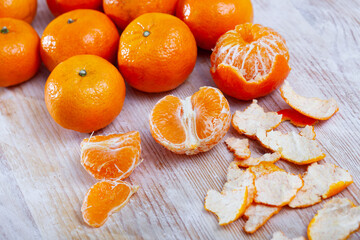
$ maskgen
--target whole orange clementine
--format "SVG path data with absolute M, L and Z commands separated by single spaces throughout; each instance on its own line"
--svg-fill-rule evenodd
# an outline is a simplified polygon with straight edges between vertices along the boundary
M 40 65 L 40 56 L 39 52 L 40 40 L 35 30 L 27 23 L 21 20 L 9 18 L 0 18 L 0 87 L 5 87 L 15 85 L 28 80 L 36 74 Z
M 40 51 L 42 60 L 47 68 L 52 71 L 56 65 L 70 57 L 75 55 L 86 54 L 91 54 L 100 56 L 111 62 L 115 62 L 118 47 L 119 35 L 117 28 L 106 15 L 98 11 L 86 9 L 81 9 L 65 13 L 53 20 L 45 29 L 41 38 L 41 46 Z
M 53 119 L 60 125 L 65 128 L 81 132 L 90 132 L 98 130 L 105 127 L 113 121 L 121 111 L 125 97 L 125 86 L 123 78 L 115 66 L 104 59 L 94 55 L 78 55 L 70 58 L 59 64 L 52 72 L 48 78 L 45 87 L 45 102 L 48 110 Z
M 13 18 L 23 20 L 31 24 L 36 14 L 37 8 L 37 0 L 1 0 L 0 3 L 0 18 Z
M 47 4 L 50 10 L 54 16 L 58 16 L 66 12 L 67 12 L 78 9 L 88 9 L 101 10 L 102 8 L 102 0 L 47 0 Z
M 215 45 L 219 37 L 229 30 L 233 29 L 236 25 L 248 22 L 252 22 L 253 18 L 253 10 L 251 0 L 179 0 L 176 12 L 176 16 L 185 22 L 189 27 L 194 35 L 199 47 L 210 51 Z
M 118 57 L 119 68 L 126 81 L 133 87 L 144 92 L 161 92 L 170 90 L 175 88 L 185 81 L 195 66 L 197 54 L 197 49 L 195 40 L 190 30 L 185 23 L 172 15 L 161 13 L 147 13 L 137 18 L 128 25 L 121 35 Z
M 104 0 L 103 3 L 104 12 L 112 19 L 119 28 L 123 30 L 130 22 L 139 16 L 145 13 L 156 12 L 166 13 L 170 14 L 174 14 L 176 6 L 177 0 L 135 0 L 137 1 L 131 0 Z

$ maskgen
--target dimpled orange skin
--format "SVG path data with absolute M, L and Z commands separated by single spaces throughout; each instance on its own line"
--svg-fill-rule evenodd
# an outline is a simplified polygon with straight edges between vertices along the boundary
M 176 16 L 185 22 L 189 27 L 194 35 L 199 47 L 210 51 L 215 45 L 219 37 L 229 30 L 233 29 L 236 25 L 253 21 L 253 10 L 251 0 L 179 0 L 176 12 Z
M 0 18 L 13 18 L 23 20 L 30 24 L 33 20 L 36 14 L 37 8 L 37 0 L 0 0 Z
M 35 30 L 27 23 L 21 20 L 6 18 L 0 18 L 0 87 L 6 87 L 18 84 L 28 80 L 36 74 L 40 65 L 40 56 L 39 52 L 40 44 L 40 40 Z M 5 26 L 7 30 L 4 29 Z
M 103 128 L 112 122 L 118 115 L 122 108 L 125 97 L 125 86 L 123 78 L 116 68 L 112 64 L 100 57 L 93 55 L 78 55 L 68 59 L 57 66 L 52 72 L 48 78 L 45 87 L 45 102 L 48 110 L 53 119 L 60 125 L 65 128 L 81 132 L 88 133 Z M 87 75 L 83 76 L 80 75 L 80 70 L 85 70 Z
M 129 24 L 122 34 L 120 40 L 120 44 L 118 56 L 118 61 L 120 72 L 131 86 L 141 91 L 148 92 L 162 92 L 171 90 L 177 87 L 185 81 L 192 71 L 196 63 L 197 49 L 195 40 L 189 28 L 180 20 L 172 15 L 160 13 L 148 13 L 139 17 Z
M 58 16 L 66 12 L 67 12 L 78 9 L 88 9 L 101 10 L 102 8 L 102 0 L 47 0 L 47 4 L 50 10 L 54 16 Z
M 176 6 L 177 0 L 135 0 L 137 1 L 131 0 L 104 0 L 103 3 L 104 12 L 109 16 L 120 29 L 125 29 L 128 24 L 133 20 L 143 14 L 153 12 L 158 12 L 163 13 L 174 14 Z
M 45 29 L 41 38 L 41 46 L 40 51 L 41 57 L 46 67 L 51 71 L 55 68 L 56 65 L 72 56 L 84 54 L 91 54 L 99 56 L 113 63 L 115 62 L 119 38 L 119 34 L 116 27 L 106 15 L 98 11 L 87 9 L 81 9 L 65 13 L 53 20 Z

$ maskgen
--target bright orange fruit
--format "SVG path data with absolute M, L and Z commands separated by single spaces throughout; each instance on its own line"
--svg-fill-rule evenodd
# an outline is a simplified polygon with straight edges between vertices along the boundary
M 39 55 L 40 40 L 35 30 L 27 23 L 21 20 L 9 18 L 0 18 L 0 87 L 6 87 L 18 84 L 28 80 L 36 74 L 40 65 L 40 53 Z
M 183 100 L 171 95 L 166 96 L 157 102 L 150 114 L 150 131 L 155 140 L 166 148 L 178 154 L 195 154 L 199 152 L 204 152 L 209 150 L 213 147 L 224 137 L 230 126 L 230 121 L 231 115 L 228 102 L 219 89 L 209 87 L 202 87 L 199 91 Z
M 211 74 L 217 86 L 225 93 L 233 97 L 243 100 L 248 100 L 267 95 L 281 85 L 290 72 L 289 62 L 289 53 L 285 41 L 280 34 L 271 29 L 258 24 L 245 23 L 237 26 L 220 37 L 211 56 Z
M 81 164 L 90 174 L 98 180 L 106 179 L 107 180 L 111 180 L 124 179 L 129 176 L 139 163 L 141 148 L 141 141 L 139 132 L 135 131 L 123 134 L 114 134 L 106 136 L 95 136 L 88 139 L 84 139 L 81 144 Z
M 36 14 L 37 10 L 37 0 L 1 0 L 0 3 L 0 18 L 12 18 L 19 19 L 25 21 L 30 24 L 31 24 Z
M 236 25 L 248 22 L 252 22 L 253 18 L 253 8 L 250 0 L 205 0 L 179 0 L 176 12 L 176 16 L 183 20 L 188 25 L 195 37 L 198 45 L 200 47 L 207 50 L 211 50 L 215 45 L 220 36 L 226 32 L 235 28 Z
M 72 56 L 83 54 L 90 54 L 102 57 L 110 62 L 115 63 L 119 38 L 119 34 L 116 27 L 106 15 L 98 11 L 87 9 L 81 9 L 65 13 L 53 20 L 45 29 L 41 38 L 41 47 L 40 49 L 41 57 L 46 67 L 51 71 L 61 62 Z
M 58 16 L 66 12 L 67 12 L 78 9 L 88 9 L 101 10 L 102 8 L 102 0 L 47 0 L 47 4 L 50 10 L 54 16 Z
M 125 206 L 128 202 L 131 196 L 138 190 L 138 186 L 133 186 L 121 180 L 113 181 L 104 180 L 93 185 L 89 190 L 86 195 L 81 209 L 84 221 L 90 226 L 95 227 L 99 227 L 103 225 L 111 214 L 118 211 Z
M 197 49 L 195 40 L 187 25 L 177 18 L 169 14 L 157 13 L 147 13 L 137 18 L 128 25 L 121 35 L 118 57 L 119 68 L 126 81 L 133 87 L 141 91 L 148 92 L 160 92 L 172 90 L 182 84 L 190 74 L 195 66 L 197 54 Z
M 104 0 L 103 3 L 104 11 L 114 22 L 121 30 L 125 29 L 128 24 L 133 20 L 143 14 L 148 13 L 155 12 L 173 14 L 175 13 L 175 11 L 177 0 L 135 0 L 137 1 L 131 0 Z
M 121 111 L 125 97 L 125 86 L 123 78 L 115 66 L 104 59 L 94 55 L 77 55 L 66 60 L 58 65 L 50 74 L 45 85 L 45 102 L 48 110 L 53 119 L 60 125 L 65 128 L 81 132 L 90 132 L 98 130 L 105 127 L 113 121 Z

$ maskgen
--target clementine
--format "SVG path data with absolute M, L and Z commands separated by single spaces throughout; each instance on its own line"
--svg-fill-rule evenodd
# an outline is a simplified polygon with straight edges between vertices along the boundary
M 81 132 L 91 132 L 103 128 L 112 122 L 120 112 L 122 108 L 125 96 L 125 86 L 122 76 L 112 64 L 100 57 L 93 55 L 77 55 L 66 60 L 58 65 L 52 72 L 48 78 L 45 87 L 45 102 L 48 110 L 53 119 L 60 125 L 65 128 Z
M 118 211 L 126 205 L 130 199 L 131 196 L 138 190 L 139 186 L 133 186 L 121 180 L 113 181 L 104 180 L 93 185 L 88 191 L 86 195 L 81 209 L 83 218 L 85 222 L 90 226 L 95 227 L 99 227 L 103 225 L 111 214 Z
M 28 80 L 36 74 L 40 65 L 40 56 L 39 52 L 40 40 L 35 30 L 27 23 L 21 20 L 9 18 L 0 18 L 0 87 L 6 87 L 18 84 Z
M 51 71 L 61 62 L 72 56 L 83 54 L 90 54 L 102 57 L 111 62 L 115 62 L 119 38 L 119 34 L 116 27 L 106 15 L 98 11 L 87 9 L 81 9 L 65 13 L 53 20 L 44 30 L 41 40 L 41 47 L 40 49 L 41 57 L 46 67 Z
M 47 0 L 47 4 L 50 10 L 54 16 L 58 16 L 66 12 L 67 12 L 78 9 L 88 9 L 101 10 L 102 8 L 102 0 Z
M 81 144 L 81 164 L 88 172 L 90 174 L 98 180 L 106 179 L 107 180 L 122 180 L 129 176 L 140 163 L 141 143 L 140 135 L 138 131 L 134 131 L 122 134 L 113 134 L 106 136 L 96 136 L 84 139 Z
M 188 25 L 195 37 L 197 43 L 199 47 L 210 51 L 215 45 L 219 37 L 229 30 L 233 30 L 236 25 L 248 22 L 252 22 L 253 18 L 253 10 L 251 0 L 179 0 L 177 8 L 176 15 Z
M 177 18 L 169 14 L 157 13 L 147 13 L 137 18 L 128 25 L 121 35 L 118 57 L 119 68 L 125 79 L 132 87 L 145 92 L 160 92 L 172 90 L 182 84 L 190 74 L 195 66 L 197 54 L 197 49 L 195 40 L 187 25 Z
M 13 18 L 23 20 L 30 24 L 33 20 L 36 14 L 37 8 L 37 0 L 1 0 L 0 3 L 0 18 Z
M 290 72 L 289 62 L 289 52 L 285 41 L 280 34 L 271 29 L 258 24 L 247 23 L 238 25 L 235 29 L 227 32 L 219 39 L 211 56 L 211 73 L 215 83 L 223 92 L 233 97 L 243 100 L 248 100 L 264 96 L 268 94 L 282 84 Z
M 216 145 L 226 134 L 230 126 L 230 120 L 231 116 L 230 109 L 228 102 L 219 89 L 208 87 L 202 87 L 199 91 L 183 100 L 171 95 L 166 96 L 157 102 L 150 114 L 150 131 L 155 140 L 166 148 L 176 153 L 189 155 L 207 151 Z
M 176 6 L 177 0 L 135 0 L 137 1 L 129 0 L 104 0 L 103 3 L 104 12 L 109 16 L 120 29 L 125 29 L 128 24 L 133 20 L 143 14 L 153 12 L 159 12 L 163 13 L 174 14 Z

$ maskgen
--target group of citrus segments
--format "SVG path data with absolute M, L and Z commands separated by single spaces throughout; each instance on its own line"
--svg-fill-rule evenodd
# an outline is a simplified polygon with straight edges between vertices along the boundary
M 224 141 L 236 158 L 229 165 L 226 182 L 221 193 L 209 189 L 205 199 L 205 209 L 217 215 L 220 225 L 226 225 L 243 216 L 247 219 L 243 230 L 248 233 L 253 233 L 275 214 L 285 207 L 300 208 L 311 206 L 340 192 L 353 182 L 352 177 L 347 171 L 331 163 L 316 163 L 325 157 L 315 138 L 314 125 L 320 120 L 327 120 L 339 110 L 335 99 L 324 100 L 304 97 L 295 92 L 286 79 L 290 71 L 288 49 L 282 36 L 270 28 L 252 23 L 253 12 L 250 0 L 219 0 L 201 1 L 197 0 L 145 1 L 117 1 L 99 0 L 80 2 L 46 0 L 50 9 L 57 18 L 49 24 L 40 40 L 32 27 L 23 21 L 12 18 L 21 18 L 30 23 L 35 15 L 31 14 L 8 16 L 13 10 L 0 5 L 0 47 L 13 51 L 0 51 L 0 56 L 6 64 L 1 67 L 0 86 L 7 87 L 21 83 L 33 77 L 39 69 L 40 58 L 51 72 L 45 87 L 45 102 L 51 116 L 63 127 L 81 132 L 93 132 L 110 124 L 122 110 L 125 94 L 124 78 L 131 87 L 146 92 L 160 92 L 172 90 L 182 84 L 195 67 L 197 46 L 212 51 L 210 72 L 217 87 L 201 87 L 199 91 L 184 99 L 169 95 L 159 100 L 151 111 L 149 122 L 151 134 L 157 142 L 174 153 L 190 155 L 208 151 L 220 142 L 232 125 L 239 133 L 257 141 L 271 152 L 259 157 L 252 157 L 247 138 L 229 138 Z M 81 142 L 81 163 L 87 172 L 99 181 L 89 189 L 81 208 L 85 222 L 92 227 L 101 227 L 110 215 L 123 207 L 138 188 L 124 181 L 141 162 L 141 143 L 139 131 L 120 134 L 91 136 Z M 334 198 L 325 204 L 308 225 L 308 239 L 345 239 L 360 226 L 360 209 L 347 199 Z M 265 112 L 255 99 L 269 94 L 280 86 L 282 99 L 293 108 L 272 112 Z M 299 165 L 309 164 L 306 174 L 296 175 L 285 171 L 273 164 L 280 159 Z M 223 93 L 241 100 L 253 100 L 252 104 L 243 111 L 236 111 L 232 117 L 229 104 Z M 281 122 L 289 120 L 296 127 L 302 127 L 302 131 L 284 133 L 274 130 Z M 14 48 L 14 42 L 23 44 L 28 51 L 21 52 Z M 36 1 L 27 1 L 29 11 L 36 12 Z M 288 239 L 282 232 L 275 232 L 272 239 Z M 118 54 L 119 72 L 112 64 Z M 124 32 L 120 35 L 112 21 Z M 102 4 L 105 14 L 90 9 L 100 10 Z M 23 0 L 11 0 L 17 4 Z M 20 65 L 25 71 L 18 71 Z M 22 39 L 32 43 L 28 45 Z

